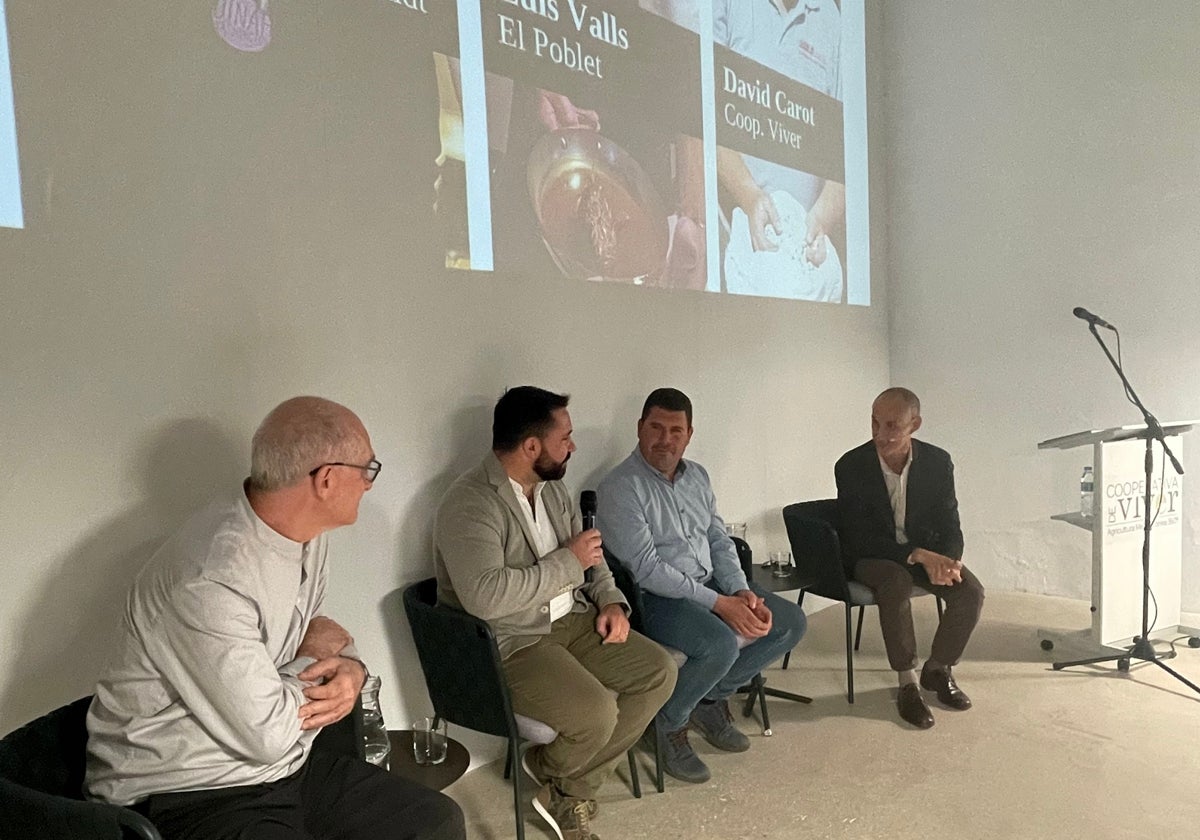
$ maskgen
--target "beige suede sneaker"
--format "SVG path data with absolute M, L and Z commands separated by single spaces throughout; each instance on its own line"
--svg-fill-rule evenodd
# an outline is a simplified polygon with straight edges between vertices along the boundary
M 541 787 L 532 801 L 534 808 L 546 821 L 554 831 L 559 840 L 600 840 L 597 836 L 590 831 L 589 800 L 565 796 L 559 792 L 553 784 L 547 783 Z

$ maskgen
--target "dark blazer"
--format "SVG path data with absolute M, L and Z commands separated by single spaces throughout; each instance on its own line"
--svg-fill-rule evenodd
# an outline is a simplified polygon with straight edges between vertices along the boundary
M 903 564 L 914 548 L 923 548 L 957 559 L 962 559 L 963 543 L 954 484 L 952 461 L 947 451 L 915 439 L 907 487 L 905 529 L 909 542 L 903 545 L 896 541 L 894 517 L 877 452 L 872 440 L 844 454 L 835 465 L 838 500 L 839 534 L 843 551 L 843 560 L 851 569 L 856 561 L 863 558 L 890 559 Z

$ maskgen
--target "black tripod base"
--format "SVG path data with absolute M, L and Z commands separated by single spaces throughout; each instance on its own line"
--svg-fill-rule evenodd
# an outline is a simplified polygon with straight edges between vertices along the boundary
M 1056 671 L 1075 666 L 1096 664 L 1115 661 L 1119 671 L 1125 672 L 1129 670 L 1132 659 L 1154 663 L 1200 695 L 1200 687 L 1165 664 L 1163 660 L 1174 658 L 1176 654 L 1174 650 L 1159 654 L 1148 639 L 1141 637 L 1136 637 L 1132 646 L 1121 652 L 1078 660 L 1052 663 L 1052 669 Z
M 758 702 L 763 724 L 763 735 L 768 737 L 772 735 L 766 700 L 766 696 L 771 696 L 807 704 L 814 702 L 810 697 L 778 689 L 767 687 L 765 679 L 759 674 L 754 677 L 750 684 L 739 689 L 739 693 L 743 693 L 747 695 L 744 702 L 743 714 L 746 718 L 752 715 L 755 703 Z

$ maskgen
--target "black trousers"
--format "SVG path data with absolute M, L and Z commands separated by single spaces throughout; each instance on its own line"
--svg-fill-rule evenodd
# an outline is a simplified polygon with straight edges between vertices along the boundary
M 152 821 L 166 840 L 466 840 L 464 817 L 457 804 L 445 795 L 400 778 L 360 759 L 314 750 L 303 767 L 291 776 L 272 783 L 208 790 L 153 795 L 135 807 Z

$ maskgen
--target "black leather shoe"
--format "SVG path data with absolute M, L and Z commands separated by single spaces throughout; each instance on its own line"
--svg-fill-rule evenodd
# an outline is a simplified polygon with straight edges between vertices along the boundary
M 929 708 L 923 699 L 919 687 L 915 684 L 907 684 L 900 688 L 897 701 L 898 710 L 902 719 L 920 729 L 928 729 L 934 725 L 934 719 Z
M 920 679 L 921 686 L 928 690 L 935 691 L 939 701 L 949 708 L 956 710 L 966 710 L 972 707 L 972 703 L 968 696 L 958 687 L 949 669 L 941 670 L 923 668 Z

